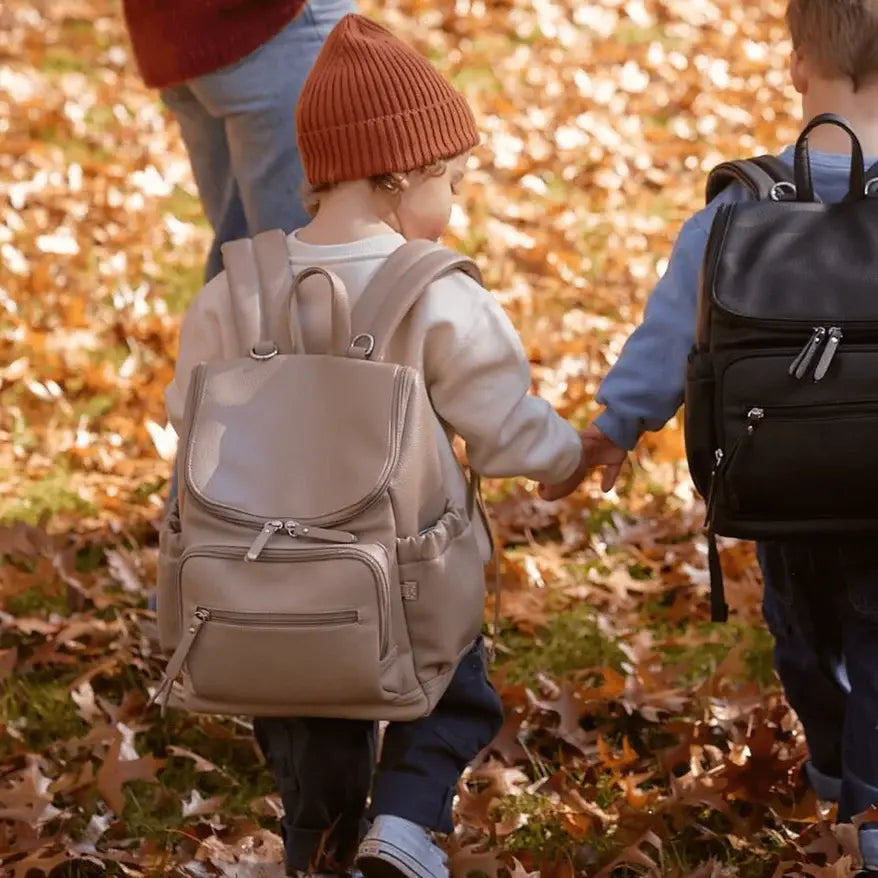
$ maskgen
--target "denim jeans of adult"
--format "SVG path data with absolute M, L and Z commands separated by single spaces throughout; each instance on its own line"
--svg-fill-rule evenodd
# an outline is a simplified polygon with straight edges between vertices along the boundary
M 303 172 L 296 141 L 295 108 L 306 78 L 331 28 L 347 13 L 356 11 L 354 0 L 309 0 L 301 14 L 268 42 L 238 62 L 217 71 L 164 90 L 161 97 L 179 123 L 205 213 L 216 235 L 205 267 L 207 281 L 222 270 L 220 246 L 227 241 L 255 234 L 278 227 L 290 232 L 308 220 L 302 205 Z
M 809 778 L 820 796 L 830 798 L 834 788 L 839 794 L 839 820 L 846 821 L 878 804 L 878 558 L 874 540 L 811 540 L 799 542 L 767 543 L 757 546 L 765 584 L 764 615 L 775 640 L 775 664 L 787 697 L 803 724 L 809 750 Z M 878 826 L 871 824 L 862 827 L 859 840 L 867 866 L 878 871 Z
M 445 833 L 452 831 L 452 802 L 458 780 L 467 764 L 494 739 L 502 724 L 502 704 L 487 675 L 484 646 L 480 639 L 462 660 L 444 696 L 430 715 L 408 723 L 390 723 L 384 734 L 379 762 L 376 769 L 377 728 L 374 722 L 331 719 L 257 718 L 254 723 L 257 739 L 274 776 L 286 811 L 282 824 L 288 867 L 303 870 L 311 865 L 324 871 L 334 864 L 343 868 L 349 864 L 369 820 L 381 814 L 405 818 L 430 830 Z M 313 862 L 322 849 L 329 861 Z

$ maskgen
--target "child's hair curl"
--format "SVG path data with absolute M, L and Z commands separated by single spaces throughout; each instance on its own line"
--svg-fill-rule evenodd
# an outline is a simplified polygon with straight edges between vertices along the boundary
M 387 193 L 391 195 L 397 195 L 403 191 L 405 179 L 412 174 L 419 174 L 427 176 L 439 177 L 444 173 L 447 167 L 447 161 L 441 160 L 424 167 L 401 173 L 387 173 L 373 176 L 367 179 L 374 190 Z M 340 184 L 328 183 L 313 186 L 306 183 L 303 194 L 303 204 L 309 215 L 313 216 L 317 213 L 322 196 L 336 188 Z

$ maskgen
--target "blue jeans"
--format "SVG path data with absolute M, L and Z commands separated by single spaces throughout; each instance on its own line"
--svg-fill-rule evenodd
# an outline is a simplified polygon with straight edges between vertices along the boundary
M 839 800 L 839 820 L 846 821 L 878 804 L 878 569 L 874 541 L 811 541 L 760 544 L 757 549 L 765 583 L 764 615 L 775 640 L 775 664 L 788 700 L 803 724 L 809 749 L 808 777 L 820 797 Z M 860 830 L 860 842 L 866 865 L 878 870 L 878 826 L 869 823 Z
M 408 723 L 390 723 L 384 735 L 380 760 L 376 769 L 376 724 L 368 721 L 328 719 L 257 718 L 253 721 L 257 740 L 274 775 L 286 811 L 282 826 L 288 867 L 302 871 L 315 864 L 317 871 L 328 871 L 331 865 L 348 866 L 369 820 L 380 815 L 400 816 L 435 832 L 452 832 L 452 802 L 460 776 L 467 765 L 494 739 L 503 724 L 502 704 L 487 675 L 483 642 L 479 640 L 462 660 L 446 692 L 430 715 Z M 322 849 L 329 861 L 310 863 Z M 367 813 L 366 803 L 371 791 L 371 799 Z
M 290 233 L 308 220 L 302 205 L 303 173 L 296 141 L 295 110 L 304 82 L 330 30 L 344 14 L 357 11 L 354 0 L 310 0 L 300 15 L 264 45 L 236 63 L 162 92 L 162 99 L 178 120 L 203 207 L 216 235 L 205 267 L 207 281 L 222 270 L 220 247 L 227 241 L 250 236 L 269 229 L 281 228 Z

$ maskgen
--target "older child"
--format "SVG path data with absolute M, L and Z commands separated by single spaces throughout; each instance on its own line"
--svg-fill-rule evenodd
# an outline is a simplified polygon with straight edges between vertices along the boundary
M 788 699 L 804 725 L 810 753 L 806 774 L 821 799 L 840 800 L 839 818 L 846 821 L 878 803 L 878 570 L 874 547 L 833 540 L 820 542 L 762 543 L 757 549 L 765 581 L 764 614 L 776 641 L 776 666 Z M 644 431 L 661 429 L 683 402 L 686 358 L 694 342 L 698 277 L 711 223 L 720 203 L 748 198 L 742 188 L 732 187 L 684 224 L 667 270 L 649 300 L 642 325 L 633 334 L 599 389 L 598 401 L 607 408 L 582 435 L 590 466 L 604 466 L 603 489 L 610 490 L 627 455 Z M 791 63 L 792 83 L 802 97 L 803 116 L 807 121 L 827 111 L 844 117 L 858 134 L 870 166 L 878 155 L 878 0 L 790 0 L 787 15 L 794 47 Z M 840 201 L 849 189 L 850 144 L 843 131 L 825 126 L 812 133 L 811 163 L 815 188 L 825 202 Z M 866 825 L 859 834 L 866 867 L 878 871 L 878 829 Z M 546 498 L 555 497 L 570 485 L 542 491 Z M 782 151 L 780 159 L 792 166 L 793 149 Z
M 302 93 L 297 110 L 298 140 L 315 213 L 310 223 L 287 238 L 294 271 L 318 264 L 341 277 L 353 305 L 375 272 L 408 238 L 438 239 L 448 224 L 454 195 L 463 176 L 467 154 L 479 140 L 468 103 L 418 54 L 373 22 L 354 14 L 343 19 L 330 35 Z M 482 644 L 477 641 L 461 664 L 434 712 L 420 721 L 390 724 L 384 737 L 380 764 L 374 773 L 376 738 L 372 722 L 325 719 L 256 719 L 256 734 L 278 781 L 286 812 L 283 825 L 289 869 L 343 873 L 355 859 L 366 876 L 447 877 L 446 860 L 430 833 L 452 831 L 451 804 L 462 770 L 500 729 L 501 704 L 487 677 Z M 432 283 L 391 340 L 388 359 L 421 370 L 436 414 L 449 433 L 463 436 L 472 467 L 487 476 L 521 475 L 549 482 L 579 481 L 585 471 L 579 435 L 543 400 L 529 393 L 530 377 L 525 351 L 503 310 L 486 290 L 459 272 Z M 204 287 L 185 318 L 175 380 L 166 392 L 171 421 L 180 424 L 191 368 L 200 361 L 234 355 L 252 341 L 238 320 L 225 273 Z M 467 487 L 449 440 L 440 450 L 450 498 L 463 502 Z M 306 307 L 300 315 L 305 337 L 321 328 Z

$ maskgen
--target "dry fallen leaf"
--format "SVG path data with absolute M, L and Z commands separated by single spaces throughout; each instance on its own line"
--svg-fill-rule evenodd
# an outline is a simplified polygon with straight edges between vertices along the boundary
M 104 799 L 117 815 L 121 815 L 124 809 L 123 785 L 132 781 L 156 781 L 156 772 L 164 765 L 164 760 L 160 760 L 151 755 L 134 759 L 121 759 L 123 740 L 122 734 L 116 734 L 97 774 L 97 787 Z

